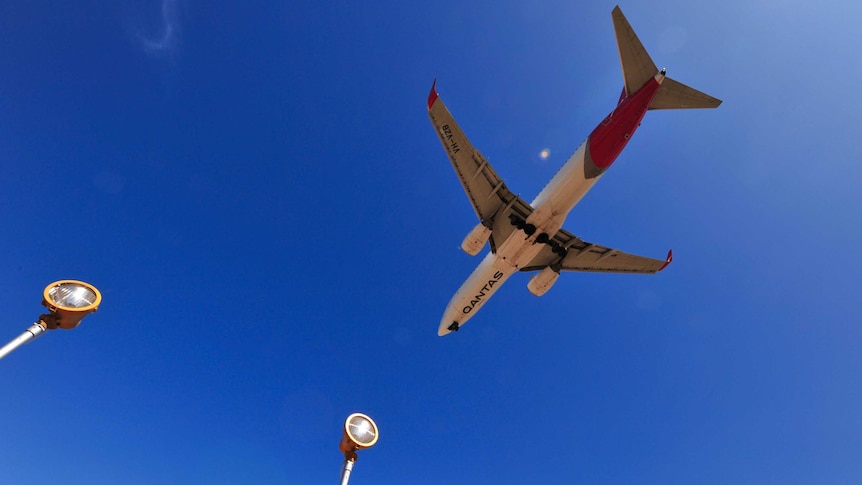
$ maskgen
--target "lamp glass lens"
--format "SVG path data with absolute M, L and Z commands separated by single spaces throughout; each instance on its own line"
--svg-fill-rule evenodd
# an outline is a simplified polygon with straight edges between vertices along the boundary
M 376 432 L 371 422 L 367 419 L 361 416 L 353 416 L 348 423 L 348 429 L 352 437 L 360 444 L 364 444 L 371 443 L 374 439 L 376 435 Z
M 82 308 L 93 304 L 96 300 L 96 296 L 94 292 L 88 288 L 75 284 L 61 284 L 50 289 L 48 293 L 53 303 L 60 307 L 71 308 Z

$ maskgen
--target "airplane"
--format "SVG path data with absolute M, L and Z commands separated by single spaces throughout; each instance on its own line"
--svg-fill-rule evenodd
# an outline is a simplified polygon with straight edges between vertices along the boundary
M 716 108 L 722 101 L 667 77 L 666 70 L 657 68 L 618 6 L 611 11 L 624 81 L 624 86 L 616 106 L 596 127 L 530 204 L 512 193 L 481 153 L 473 147 L 439 96 L 434 79 L 427 102 L 429 116 L 462 185 L 480 221 L 463 241 L 461 247 L 467 253 L 475 257 L 488 242 L 491 250 L 450 300 L 439 325 L 438 335 L 442 336 L 459 330 L 496 292 L 514 272 L 537 272 L 528 282 L 528 291 L 542 297 L 553 285 L 563 271 L 655 274 L 672 262 L 672 251 L 663 259 L 654 259 L 631 254 L 585 241 L 562 228 L 567 215 L 608 169 L 629 141 L 649 109 Z

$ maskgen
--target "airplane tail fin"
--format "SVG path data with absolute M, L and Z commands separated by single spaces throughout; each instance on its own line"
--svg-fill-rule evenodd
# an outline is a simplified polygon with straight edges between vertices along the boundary
M 660 72 L 618 6 L 612 10 L 612 15 L 621 65 L 623 73 L 626 94 L 631 95 L 657 74 Z M 653 100 L 649 109 L 716 108 L 722 101 L 669 78 L 665 77 L 659 90 Z
M 657 74 L 659 71 L 621 11 L 620 7 L 616 6 L 612 11 L 612 15 L 621 65 L 625 84 L 626 94 L 631 95 Z

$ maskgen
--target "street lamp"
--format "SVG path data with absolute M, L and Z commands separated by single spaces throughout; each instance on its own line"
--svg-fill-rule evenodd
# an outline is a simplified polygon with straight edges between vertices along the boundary
M 379 431 L 375 422 L 368 416 L 362 413 L 353 413 L 347 417 L 344 427 L 343 434 L 340 444 L 340 449 L 344 455 L 345 459 L 342 469 L 341 485 L 347 485 L 353 465 L 357 458 L 356 451 L 373 446 L 377 442 L 379 435 Z
M 50 284 L 44 289 L 42 305 L 48 308 L 49 313 L 40 315 L 39 320 L 18 336 L 0 349 L 0 360 L 4 357 L 23 344 L 33 340 L 48 330 L 52 330 L 57 328 L 70 329 L 77 327 L 82 319 L 88 314 L 96 311 L 101 301 L 101 294 L 95 287 L 85 282 L 74 280 L 61 280 Z

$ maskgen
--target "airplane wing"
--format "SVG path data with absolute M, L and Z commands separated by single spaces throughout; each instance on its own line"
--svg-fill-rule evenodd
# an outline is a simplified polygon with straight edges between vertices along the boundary
M 491 249 L 495 252 L 496 240 L 503 241 L 515 228 L 508 219 L 509 214 L 516 214 L 525 220 L 534 210 L 529 204 L 510 191 L 482 154 L 474 148 L 438 95 L 435 80 L 428 98 L 428 106 L 429 116 L 444 147 L 455 171 L 480 221 L 487 227 L 492 228 Z
M 504 241 L 516 228 L 510 218 L 514 215 L 525 221 L 534 210 L 530 204 L 511 192 L 481 153 L 473 147 L 437 93 L 435 80 L 428 98 L 429 116 L 444 147 L 455 171 L 480 221 L 492 230 L 489 242 L 492 252 L 496 252 L 496 243 Z M 656 273 L 670 263 L 670 253 L 667 260 L 659 260 L 633 255 L 583 241 L 565 230 L 560 230 L 546 247 L 522 271 L 540 270 L 550 265 L 566 271 L 621 272 L 628 273 Z
M 630 273 L 653 274 L 665 268 L 672 260 L 672 251 L 669 251 L 666 260 L 654 259 L 630 254 L 584 241 L 565 230 L 560 230 L 546 247 L 526 266 L 520 271 L 537 271 L 549 266 L 558 271 L 606 272 L 617 273 Z

